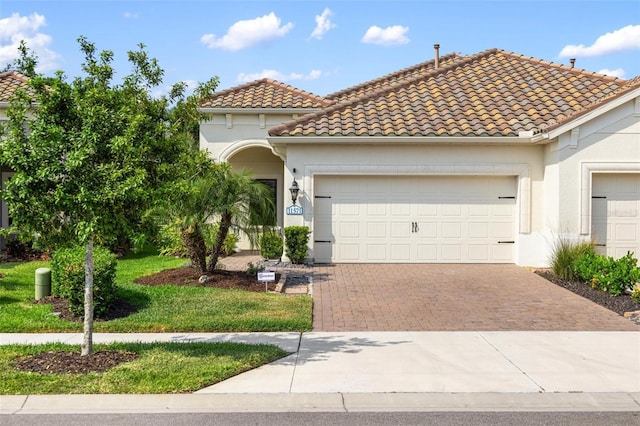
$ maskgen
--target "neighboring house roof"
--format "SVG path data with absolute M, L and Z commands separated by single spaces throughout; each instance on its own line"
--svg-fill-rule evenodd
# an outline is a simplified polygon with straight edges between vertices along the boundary
M 274 80 L 265 78 L 215 93 L 208 99 L 199 105 L 203 108 L 243 108 L 254 109 L 258 108 L 262 109 L 281 108 L 309 108 L 316 109 L 326 107 L 332 102 L 321 97 Z
M 496 49 L 491 49 L 471 56 L 461 57 L 452 56 L 437 69 L 427 67 L 406 74 L 405 78 L 387 79 L 389 84 L 360 97 L 352 98 L 269 129 L 269 136 L 452 136 L 457 137 L 518 136 L 521 131 L 536 131 L 561 122 L 623 89 L 628 82 L 615 78 Z
M 29 91 L 31 90 L 28 84 L 28 78 L 25 76 L 15 71 L 9 71 L 0 73 L 0 102 L 8 102 L 13 94 L 19 87 L 23 87 Z

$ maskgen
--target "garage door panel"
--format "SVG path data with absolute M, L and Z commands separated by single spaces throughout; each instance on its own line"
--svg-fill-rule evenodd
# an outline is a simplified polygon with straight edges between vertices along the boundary
M 485 222 L 478 222 L 474 223 L 469 223 L 468 230 L 468 238 L 481 238 L 485 239 L 489 237 L 489 224 Z
M 419 239 L 432 239 L 438 237 L 438 223 L 434 222 L 418 222 L 419 232 L 416 234 Z
M 490 210 L 489 206 L 485 205 L 470 205 L 469 208 L 469 216 L 482 217 L 488 217 L 490 214 Z
M 448 204 L 443 204 L 441 208 L 441 215 L 445 217 L 458 217 L 462 215 L 462 208 L 460 205 Z
M 441 244 L 441 256 L 443 261 L 446 262 L 459 263 L 462 259 L 462 246 L 459 244 Z
M 513 262 L 512 248 L 494 249 L 499 239 L 514 240 L 514 213 L 516 186 L 516 177 L 462 176 L 425 176 L 421 177 L 355 176 L 335 177 L 321 176 L 316 178 L 315 190 L 323 196 L 329 196 L 333 207 L 331 215 L 327 215 L 328 208 L 318 201 L 319 210 L 314 209 L 314 230 L 316 239 L 332 233 L 326 229 L 338 230 L 332 236 L 335 240 L 333 251 L 320 246 L 320 251 L 314 253 L 317 262 L 502 262 Z M 326 193 L 326 188 L 334 188 L 337 193 Z M 505 200 L 498 200 L 498 196 L 512 196 Z M 360 188 L 360 193 L 356 194 L 353 188 Z M 352 188 L 347 193 L 344 188 Z
M 339 258 L 347 262 L 357 262 L 361 259 L 359 247 L 359 244 L 354 244 L 338 243 L 338 252 Z
M 400 222 L 392 222 L 390 225 L 390 236 L 392 239 L 403 238 L 409 238 L 411 235 L 411 226 L 409 222 L 404 221 Z
M 636 173 L 605 174 L 595 173 L 592 179 L 592 221 L 591 225 L 592 239 L 596 244 L 599 253 L 618 258 L 624 256 L 629 251 L 635 253 L 637 259 L 640 254 L 640 174 Z
M 437 205 L 430 203 L 426 203 L 428 204 L 419 204 L 417 208 L 417 213 L 418 217 L 430 217 L 437 216 L 438 214 L 438 210 Z
M 366 212 L 368 216 L 386 216 L 388 213 L 386 200 L 374 200 L 366 205 Z
M 498 239 L 513 239 L 513 222 L 496 222 L 490 224 L 491 234 L 490 232 L 490 237 Z
M 388 258 L 387 251 L 387 244 L 367 244 L 366 247 L 367 254 L 367 258 L 373 261 L 385 262 Z
M 616 200 L 611 202 L 611 208 L 610 215 L 618 217 L 625 217 L 634 218 L 638 217 L 638 204 L 637 200 Z
M 355 216 L 360 215 L 360 204 L 353 200 L 347 200 L 338 206 L 337 213 L 342 216 Z
M 441 224 L 442 238 L 460 238 L 462 235 L 462 224 L 457 222 L 446 222 Z
M 336 236 L 341 239 L 359 239 L 361 235 L 360 234 L 360 226 L 359 222 L 355 221 L 344 221 L 339 224 L 339 231 Z
M 396 217 L 400 216 L 409 217 L 411 216 L 411 205 L 408 203 L 397 202 L 399 203 L 392 203 L 390 206 L 391 216 Z
M 411 259 L 411 244 L 390 244 L 390 257 L 392 261 L 401 262 L 409 262 Z
M 438 245 L 434 244 L 417 244 L 417 260 L 421 262 L 436 262 L 438 259 Z
M 467 257 L 469 261 L 476 262 L 486 262 L 489 258 L 489 248 L 487 244 L 469 244 L 468 247 L 468 253 Z
M 638 231 L 638 224 L 617 224 L 611 227 L 613 229 L 613 233 L 612 237 L 616 240 L 622 242 L 635 242 L 639 240 Z
M 387 222 L 368 222 L 366 227 L 367 231 L 366 238 L 388 238 L 387 229 Z

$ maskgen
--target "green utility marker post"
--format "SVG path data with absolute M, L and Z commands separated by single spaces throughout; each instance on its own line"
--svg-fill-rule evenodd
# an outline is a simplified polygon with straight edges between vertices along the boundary
M 38 300 L 44 297 L 51 295 L 51 270 L 48 268 L 38 268 L 35 272 L 35 299 Z

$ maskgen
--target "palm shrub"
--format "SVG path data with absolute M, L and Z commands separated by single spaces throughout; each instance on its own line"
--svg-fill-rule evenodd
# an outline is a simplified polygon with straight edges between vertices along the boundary
M 290 259 L 292 263 L 297 264 L 303 263 L 307 255 L 309 236 L 309 228 L 306 226 L 290 226 L 284 228 L 285 238 L 286 255 Z
M 67 299 L 69 309 L 75 316 L 83 316 L 84 312 L 85 277 L 85 249 L 82 245 L 56 250 L 53 255 L 51 264 L 52 270 L 52 295 Z M 94 280 L 93 289 L 94 315 L 98 317 L 102 316 L 108 312 L 114 299 L 117 288 L 115 283 L 116 265 L 116 256 L 106 248 L 97 246 L 94 250 Z
M 268 231 L 261 236 L 259 243 L 261 251 L 261 256 L 266 259 L 278 259 L 282 256 L 284 246 L 282 238 L 280 234 L 276 232 L 272 231 Z
M 593 244 L 589 241 L 576 241 L 563 238 L 557 238 L 552 249 L 551 260 L 551 269 L 554 274 L 562 279 L 571 280 L 576 280 L 578 277 L 575 270 L 575 266 L 577 261 L 586 255 L 595 254 Z

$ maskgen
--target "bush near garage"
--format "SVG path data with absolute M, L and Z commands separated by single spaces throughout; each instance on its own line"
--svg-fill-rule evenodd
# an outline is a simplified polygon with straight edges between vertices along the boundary
M 297 264 L 302 264 L 307 256 L 309 236 L 309 228 L 306 226 L 290 226 L 284 228 L 285 238 L 285 253 L 292 263 Z
M 633 252 L 629 252 L 624 256 L 618 259 L 601 255 L 597 255 L 593 250 L 589 250 L 576 260 L 574 267 L 577 277 L 582 281 L 589 284 L 594 288 L 607 292 L 613 295 L 623 295 L 627 290 L 631 291 L 640 279 L 640 268 L 638 268 L 638 262 Z
M 52 273 L 52 294 L 68 301 L 69 309 L 75 316 L 84 317 L 85 271 L 85 248 L 81 246 L 57 249 L 53 254 L 51 263 Z M 96 245 L 94 249 L 94 274 L 93 291 L 94 315 L 99 318 L 108 312 L 115 297 L 117 288 L 115 283 L 116 269 L 116 256 L 107 249 Z

